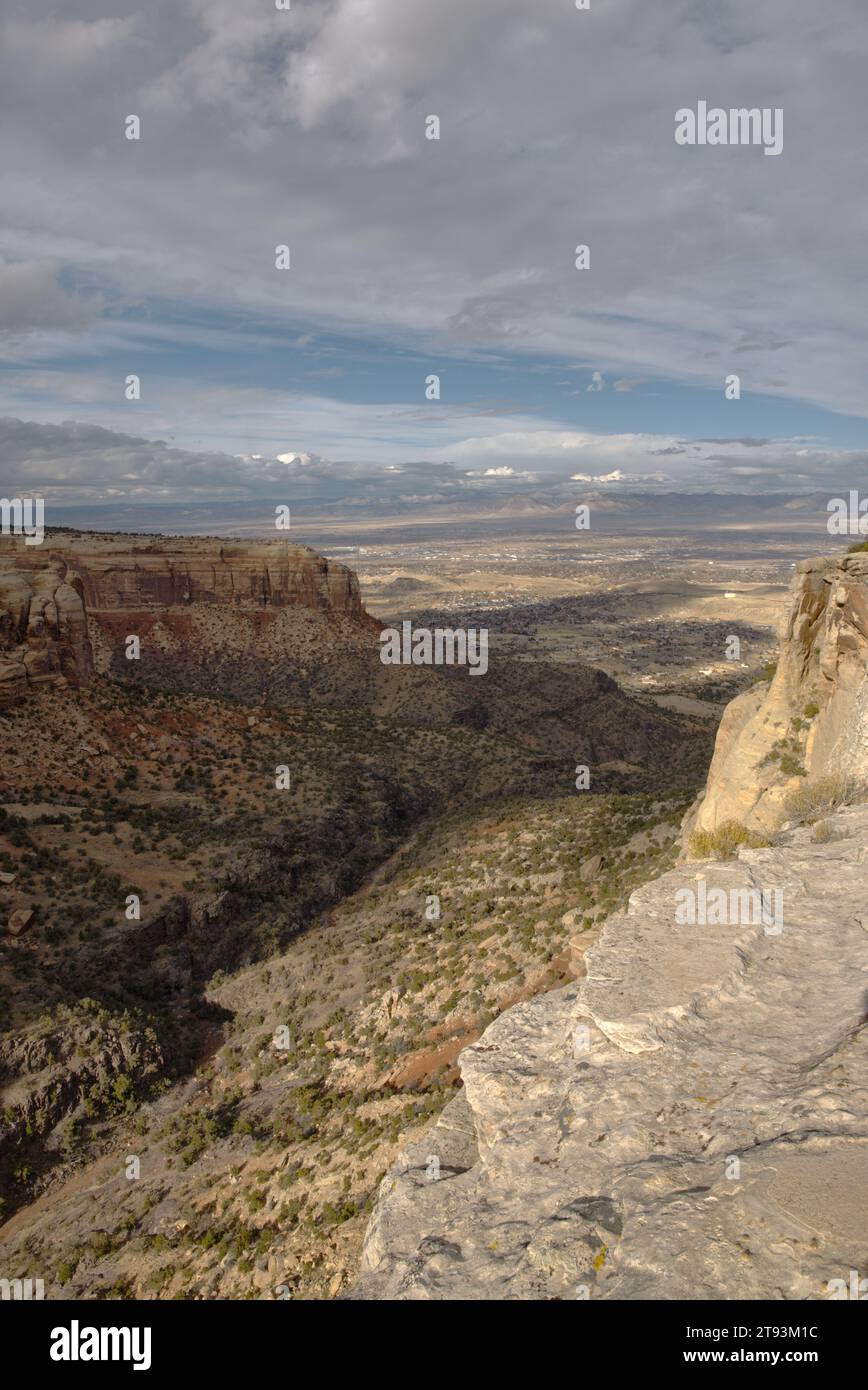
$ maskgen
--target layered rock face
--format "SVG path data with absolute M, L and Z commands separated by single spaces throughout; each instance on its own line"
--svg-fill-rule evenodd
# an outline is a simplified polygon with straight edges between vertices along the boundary
M 44 684 L 79 683 L 91 673 L 93 665 L 81 579 L 58 556 L 43 561 L 43 568 L 0 569 L 0 711 L 26 698 L 31 688 Z
M 868 1240 L 868 1037 L 864 1028 L 868 918 L 868 807 L 840 811 L 830 822 L 835 840 L 815 845 L 807 828 L 788 832 L 780 848 L 744 851 L 736 863 L 703 865 L 707 888 L 781 890 L 783 925 L 684 926 L 676 918 L 677 891 L 698 888 L 693 866 L 669 873 L 634 893 L 627 912 L 610 918 L 597 944 L 586 953 L 587 979 L 506 1011 L 460 1059 L 465 1088 L 422 1142 L 407 1150 L 382 1183 L 365 1244 L 362 1273 L 353 1297 L 380 1299 L 821 1299 L 863 1266 Z
M 91 611 L 175 606 L 204 603 L 246 608 L 282 607 L 296 605 L 330 610 L 358 621 L 369 620 L 362 606 L 357 579 L 353 571 L 306 548 L 282 540 L 260 541 L 228 541 L 215 538 L 169 538 L 128 536 L 117 534 L 47 532 L 45 546 L 80 576 L 86 604 Z M 41 567 L 39 553 L 17 549 L 14 562 L 17 567 Z
M 792 601 L 781 636 L 780 658 L 773 679 L 742 694 L 729 705 L 721 722 L 705 792 L 685 821 L 685 831 L 714 830 L 729 819 L 759 830 L 776 829 L 784 817 L 783 804 L 789 791 L 800 785 L 800 771 L 812 778 L 837 773 L 868 782 L 868 553 L 857 553 L 838 560 L 820 558 L 801 562 L 794 577 Z
M 95 668 L 131 674 L 123 658 L 123 636 L 130 631 L 150 631 L 157 615 L 171 624 L 163 644 L 175 641 L 185 661 L 207 660 L 211 648 L 227 644 L 254 657 L 265 636 L 260 624 L 293 609 L 339 616 L 370 635 L 380 627 L 363 609 L 356 574 L 306 548 L 283 541 L 233 542 L 196 538 L 166 539 L 92 533 L 48 532 L 43 547 L 28 547 L 9 537 L 0 543 L 0 710 L 25 699 L 30 688 L 44 682 L 81 682 Z M 273 663 L 282 657 L 279 632 L 266 656 Z

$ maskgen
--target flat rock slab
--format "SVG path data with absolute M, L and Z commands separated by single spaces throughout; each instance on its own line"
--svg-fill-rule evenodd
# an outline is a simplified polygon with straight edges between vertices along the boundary
M 833 840 L 814 845 L 807 830 L 792 831 L 775 849 L 744 851 L 739 861 L 677 869 L 634 893 L 627 911 L 610 919 L 588 956 L 589 978 L 506 1010 L 460 1058 L 465 1090 L 420 1142 L 405 1150 L 382 1183 L 366 1239 L 360 1280 L 350 1297 L 382 1299 L 822 1299 L 855 1268 L 867 1277 L 868 1043 L 865 1026 L 868 979 L 868 809 L 860 806 L 830 817 Z M 770 935 L 759 922 L 710 927 L 676 922 L 677 890 L 697 886 L 696 872 L 711 886 L 777 888 L 784 894 L 781 930 Z

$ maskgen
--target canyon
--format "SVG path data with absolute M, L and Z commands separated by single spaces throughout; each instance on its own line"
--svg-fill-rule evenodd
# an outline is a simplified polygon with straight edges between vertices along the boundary
M 20 665 L 0 714 L 0 1079 L 1 1270 L 10 1278 L 44 1277 L 49 1297 L 452 1299 L 814 1298 L 858 1261 L 864 1221 L 854 1197 L 866 1175 L 865 888 L 866 561 L 862 554 L 802 562 L 783 618 L 779 658 L 727 707 L 712 750 L 713 724 L 633 695 L 583 661 L 515 660 L 496 650 L 483 680 L 455 668 L 383 666 L 378 633 L 350 569 L 288 544 L 53 533 L 47 554 L 0 555 L 5 661 Z M 765 916 L 680 912 L 685 893 L 707 901 L 779 903 L 771 931 Z M 142 660 L 125 660 L 124 637 L 142 635 Z M 274 768 L 291 767 L 291 788 L 275 790 Z M 123 914 L 130 892 L 141 901 L 141 922 Z
M 659 708 L 580 660 L 549 667 L 497 657 L 481 680 L 458 668 L 383 666 L 378 623 L 366 615 L 352 572 L 298 546 L 52 532 L 43 554 L 3 548 L 6 652 L 48 651 L 53 679 L 16 681 L 0 717 L 0 1123 L 0 1268 L 25 1279 L 38 1263 L 50 1297 L 271 1297 L 280 1286 L 296 1297 L 330 1298 L 350 1286 L 374 1189 L 408 1131 L 420 1131 L 455 1093 L 457 1052 L 510 1004 L 572 976 L 568 937 L 582 923 L 590 941 L 601 920 L 651 868 L 669 863 L 679 820 L 710 754 L 709 723 Z M 576 761 L 593 770 L 594 798 L 575 796 Z M 126 659 L 129 634 L 140 637 L 140 659 Z M 125 1173 L 129 1153 L 141 1164 L 135 1183 Z

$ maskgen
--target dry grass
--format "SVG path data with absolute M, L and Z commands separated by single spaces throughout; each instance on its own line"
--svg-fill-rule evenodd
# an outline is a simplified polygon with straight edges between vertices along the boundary
M 819 820 L 814 825 L 811 838 L 814 843 L 826 843 L 833 838 L 833 832 L 827 820 Z
M 868 797 L 868 788 L 856 778 L 843 773 L 835 773 L 810 780 L 792 791 L 785 799 L 783 809 L 786 820 L 814 824 L 824 815 L 834 811 L 845 805 L 856 803 Z
M 697 831 L 690 837 L 689 846 L 691 856 L 698 859 L 726 859 L 734 857 L 740 847 L 755 848 L 767 848 L 772 844 L 770 840 L 751 831 L 733 818 L 724 822 L 713 831 Z

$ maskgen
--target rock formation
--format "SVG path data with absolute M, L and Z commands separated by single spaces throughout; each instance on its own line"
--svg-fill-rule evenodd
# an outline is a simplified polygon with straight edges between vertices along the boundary
M 46 532 L 45 550 L 50 548 L 51 560 L 66 564 L 80 576 L 83 596 L 90 612 L 209 603 L 244 608 L 276 608 L 297 605 L 339 613 L 358 621 L 369 620 L 362 606 L 357 578 L 347 567 L 285 540 L 239 541 L 202 537 L 167 538 L 103 533 L 54 532 Z M 13 563 L 19 568 L 39 568 L 45 563 L 37 550 L 16 547 Z
M 165 637 L 189 648 L 192 629 L 178 621 L 180 609 L 197 615 L 196 646 L 204 657 L 209 644 L 204 639 L 210 624 L 217 646 L 228 630 L 214 610 L 231 610 L 239 650 L 249 649 L 262 613 L 298 609 L 338 616 L 367 631 L 379 629 L 363 608 L 355 573 L 305 548 L 282 541 L 230 542 L 198 538 L 167 539 L 91 533 L 48 532 L 43 548 L 27 547 L 8 537 L 0 543 L 0 710 L 25 699 L 30 687 L 43 683 L 80 683 L 96 667 L 131 673 L 123 659 L 123 637 L 128 632 L 153 626 L 156 614 L 166 615 L 170 626 Z
M 374 1299 L 825 1299 L 865 1267 L 868 1233 L 864 1194 L 868 1173 L 868 1033 L 865 1028 L 868 944 L 868 805 L 863 802 L 829 814 L 821 837 L 807 826 L 786 826 L 768 848 L 742 848 L 734 861 L 685 864 L 633 892 L 626 911 L 608 918 L 596 943 L 583 953 L 584 979 L 506 1010 L 459 1059 L 465 1089 L 420 1142 L 408 1147 L 383 1180 L 365 1240 L 361 1276 L 351 1297 Z M 868 556 L 854 555 L 839 562 L 809 561 L 799 567 L 775 678 L 736 700 L 724 717 L 706 794 L 692 820 L 710 828 L 733 816 L 762 825 L 781 817 L 781 788 L 806 780 L 791 771 L 798 759 L 811 776 L 838 771 L 858 779 L 866 772 L 868 616 L 865 587 Z M 729 909 L 690 920 L 684 900 L 710 902 L 716 888 Z
M 775 830 L 785 817 L 783 802 L 804 776 L 814 778 L 835 772 L 868 781 L 868 553 L 856 553 L 839 559 L 811 559 L 798 564 L 793 586 L 793 598 L 781 636 L 780 658 L 770 684 L 763 682 L 732 701 L 721 720 L 705 793 L 686 819 L 685 830 L 714 830 L 730 819 L 759 830 Z
M 42 684 L 78 683 L 89 675 L 93 666 L 81 580 L 62 560 L 51 557 L 41 568 L 21 569 L 0 569 L 0 711 L 27 697 L 29 688 Z

